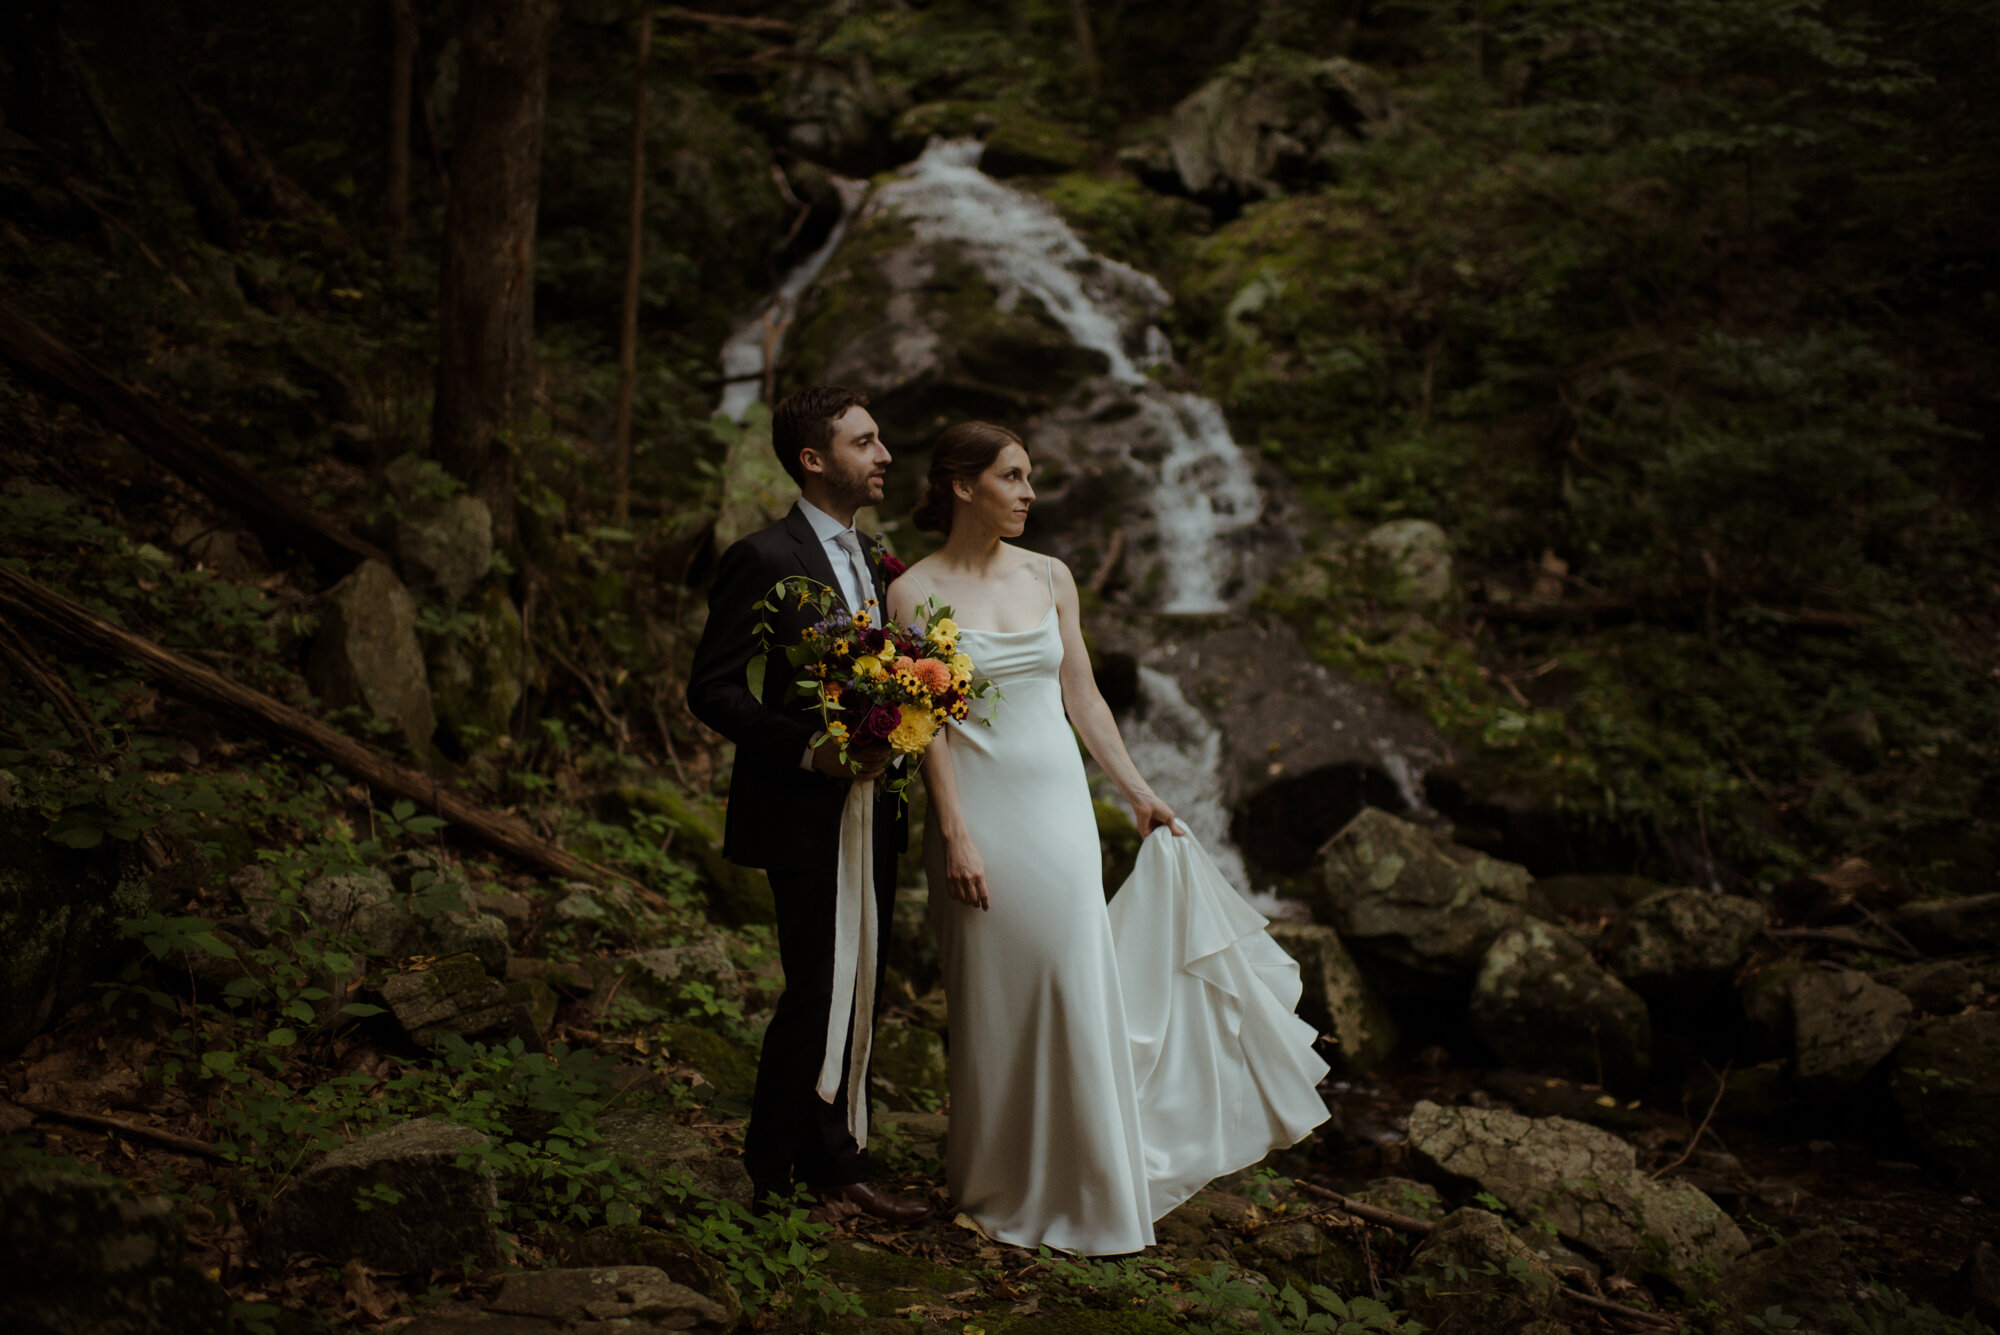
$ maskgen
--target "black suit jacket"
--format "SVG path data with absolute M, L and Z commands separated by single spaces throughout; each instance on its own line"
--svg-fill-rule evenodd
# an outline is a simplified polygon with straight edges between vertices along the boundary
M 840 818 L 850 784 L 801 766 L 801 758 L 819 727 L 816 709 L 804 698 L 784 701 L 794 674 L 783 652 L 818 615 L 812 608 L 798 609 L 795 598 L 769 618 L 771 643 L 762 702 L 749 691 L 746 669 L 758 641 L 754 628 L 765 617 L 754 609 L 780 579 L 802 574 L 836 591 L 840 588 L 823 546 L 803 513 L 796 506 L 783 519 L 732 544 L 722 556 L 709 596 L 709 615 L 696 651 L 686 694 L 689 709 L 706 725 L 737 745 L 726 816 L 724 856 L 740 865 L 770 869 L 833 868 L 837 856 Z M 905 848 L 908 820 L 900 800 L 879 797 L 874 829 L 877 848 Z M 870 568 L 877 599 L 887 606 L 880 568 Z

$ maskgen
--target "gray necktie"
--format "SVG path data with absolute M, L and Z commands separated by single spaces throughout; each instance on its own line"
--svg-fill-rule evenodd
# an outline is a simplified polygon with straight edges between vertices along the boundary
M 853 603 L 851 610 L 857 612 L 864 610 L 866 601 L 874 596 L 872 577 L 857 533 L 851 529 L 843 529 L 836 536 L 836 542 L 846 553 L 853 579 L 862 602 Z

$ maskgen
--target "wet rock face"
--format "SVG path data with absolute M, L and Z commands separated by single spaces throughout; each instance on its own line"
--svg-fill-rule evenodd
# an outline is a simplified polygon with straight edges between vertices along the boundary
M 0 1250 L 4 1250 L 5 1283 L 0 1285 L 0 1329 L 102 1335 L 205 1335 L 229 1327 L 229 1296 L 185 1261 L 182 1229 L 165 1198 L 138 1198 L 121 1184 L 96 1176 L 45 1169 L 0 1171 Z
M 107 842 L 89 850 L 69 850 L 42 837 L 46 822 L 34 811 L 0 805 L 0 1050 L 15 1048 L 88 993 L 95 980 L 115 975 L 117 963 L 130 954 L 133 945 L 119 932 L 119 923 L 156 907 L 145 869 L 134 844 Z
M 1763 906 L 1751 900 L 1685 888 L 1661 891 L 1633 907 L 1615 922 L 1606 935 L 1605 962 L 1611 971 L 1640 991 L 1662 996 L 1705 988 L 1727 979 L 1741 961 L 1767 917 Z
M 1470 981 L 1496 937 L 1522 919 L 1530 881 L 1525 869 L 1451 844 L 1431 831 L 1372 809 L 1361 812 L 1321 850 L 1314 891 L 1315 914 L 1339 929 L 1345 940 L 1419 979 Z
M 391 569 L 378 561 L 367 561 L 335 586 L 326 598 L 326 614 L 312 649 L 307 678 L 329 708 L 360 707 L 372 717 L 392 722 L 414 755 L 425 756 L 437 725 L 424 658 L 416 630 L 414 601 Z
M 790 66 L 776 94 L 775 115 L 784 126 L 785 144 L 800 156 L 848 175 L 866 176 L 890 166 L 890 126 L 901 107 L 876 79 L 866 55 L 856 52 L 841 60 L 816 58 Z
M 1412 1256 L 1411 1279 L 1417 1281 L 1406 1290 L 1411 1315 L 1432 1331 L 1516 1335 L 1540 1329 L 1553 1314 L 1563 1287 L 1556 1272 L 1510 1232 L 1504 1220 L 1489 1211 L 1467 1208 L 1448 1213 Z
M 1350 1075 L 1360 1075 L 1373 1068 L 1393 1050 L 1399 1034 L 1390 1012 L 1364 978 L 1334 929 L 1319 924 L 1272 922 L 1267 933 L 1299 964 L 1302 986 L 1300 1014 L 1322 1032 L 1336 1038 L 1342 1068 Z
M 1962 1174 L 1964 1181 L 1990 1198 L 2000 1191 L 2000 1097 L 2000 1012 L 1975 1011 L 1923 1021 L 1916 1026 L 1894 1056 L 1890 1089 L 1908 1132 L 1929 1158 L 1946 1169 Z
M 1270 50 L 1237 62 L 1174 108 L 1167 140 L 1180 186 L 1192 195 L 1228 205 L 1282 193 L 1288 188 L 1333 179 L 1343 157 L 1396 121 L 1385 84 L 1368 69 L 1343 58 L 1319 60 L 1294 52 Z
M 1573 1078 L 1630 1090 L 1641 1083 L 1651 1064 L 1651 1021 L 1645 1002 L 1591 959 L 1590 953 L 1559 927 L 1532 920 L 1502 932 L 1487 951 L 1473 987 L 1469 1011 L 1473 1032 L 1505 1062 L 1534 1069 L 1556 1068 Z
M 395 1125 L 333 1151 L 300 1175 L 291 1189 L 277 1198 L 259 1240 L 269 1263 L 278 1267 L 289 1254 L 310 1251 L 338 1264 L 355 1257 L 377 1270 L 402 1273 L 458 1268 L 467 1258 L 484 1267 L 499 1263 L 499 1235 L 489 1216 L 498 1206 L 492 1174 L 478 1158 L 460 1167 L 459 1156 L 488 1142 L 480 1132 L 431 1118 Z M 371 1208 L 363 1210 L 356 1200 L 364 1192 Z
M 1409 1141 L 1418 1164 L 1447 1178 L 1474 1181 L 1531 1222 L 1548 1222 L 1565 1238 L 1582 1243 L 1625 1272 L 1657 1275 L 1682 1286 L 1748 1252 L 1748 1240 L 1706 1194 L 1681 1182 L 1652 1180 L 1637 1169 L 1633 1146 L 1607 1131 L 1559 1117 L 1532 1119 L 1504 1111 L 1445 1107 L 1426 1101 L 1418 1103 L 1410 1118 Z

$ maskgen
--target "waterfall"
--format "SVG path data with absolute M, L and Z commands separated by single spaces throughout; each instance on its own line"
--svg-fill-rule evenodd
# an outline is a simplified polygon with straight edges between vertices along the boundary
M 977 170 L 982 145 L 975 139 L 937 140 L 893 182 L 881 188 L 872 207 L 895 211 L 921 240 L 947 243 L 979 268 L 997 290 L 1000 310 L 1010 311 L 1023 293 L 1035 298 L 1078 344 L 1104 354 L 1110 376 L 1123 384 L 1167 445 L 1152 498 L 1166 578 L 1161 611 L 1201 613 L 1224 611 L 1236 557 L 1228 538 L 1257 520 L 1263 502 L 1249 462 L 1230 436 L 1219 405 L 1198 395 L 1168 390 L 1148 379 L 1149 370 L 1172 370 L 1171 347 L 1151 319 L 1170 299 L 1156 279 L 1091 252 L 1047 202 L 1008 186 Z
M 1251 905 L 1268 916 L 1281 916 L 1290 910 L 1269 891 L 1253 893 L 1245 860 L 1229 834 L 1230 817 L 1223 800 L 1221 773 L 1221 736 L 1215 727 L 1184 695 L 1175 678 L 1149 667 L 1139 668 L 1139 708 L 1120 728 L 1136 767 L 1209 854 L 1225 877 Z
M 832 179 L 842 205 L 842 215 L 822 244 L 785 276 L 778 287 L 735 328 L 719 354 L 724 386 L 715 412 L 738 421 L 762 398 L 767 368 L 774 364 L 801 295 L 817 277 L 838 248 L 857 209 L 868 190 L 866 183 L 835 175 Z

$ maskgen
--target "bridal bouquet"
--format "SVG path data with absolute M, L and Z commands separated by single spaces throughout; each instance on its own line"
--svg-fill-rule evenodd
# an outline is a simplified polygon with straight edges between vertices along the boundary
M 757 609 L 767 614 L 793 599 L 800 608 L 815 606 L 820 618 L 802 632 L 801 642 L 785 650 L 796 676 L 785 698 L 813 697 L 823 727 L 813 744 L 835 740 L 845 761 L 849 749 L 884 744 L 912 759 L 904 774 L 887 785 L 890 791 L 901 792 L 915 772 L 938 727 L 946 720 L 969 718 L 972 703 L 995 692 L 992 682 L 974 682 L 972 660 L 958 648 L 958 630 L 947 607 L 927 600 L 907 627 L 868 608 L 851 614 L 833 590 L 802 576 L 780 581 Z M 769 621 L 759 624 L 760 652 L 749 664 L 751 691 L 762 700 Z

